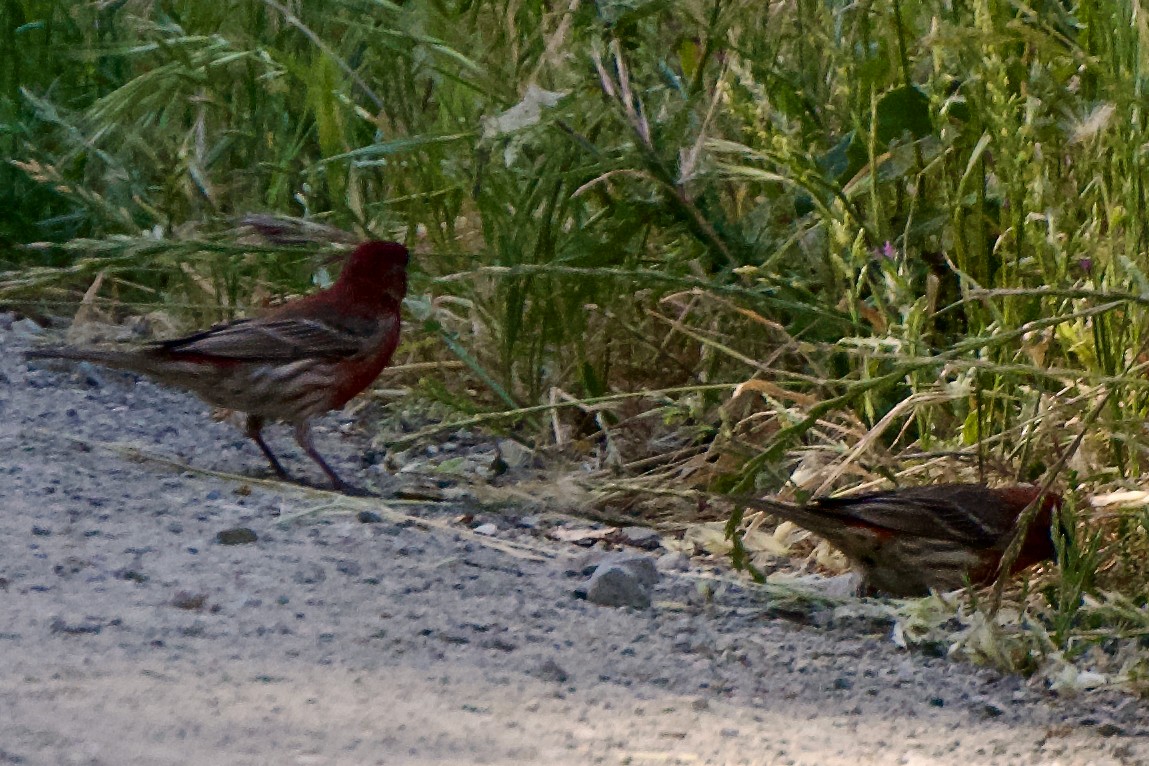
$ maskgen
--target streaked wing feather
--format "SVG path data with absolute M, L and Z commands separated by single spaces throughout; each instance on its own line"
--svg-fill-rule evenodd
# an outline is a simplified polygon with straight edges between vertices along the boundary
M 1010 527 L 1002 527 L 1001 523 L 991 523 L 982 512 L 987 504 L 996 502 L 990 490 L 982 488 L 953 487 L 950 496 L 940 494 L 936 486 L 929 492 L 916 492 L 905 490 L 850 497 L 820 499 L 811 504 L 815 508 L 843 519 L 850 518 L 875 527 L 918 537 L 942 540 L 950 540 L 975 547 L 992 547 Z
M 341 318 L 338 322 L 324 321 L 305 318 L 241 320 L 214 327 L 201 333 L 161 344 L 160 349 L 175 354 L 204 355 L 224 359 L 285 361 L 306 358 L 340 358 L 353 356 L 361 352 L 382 329 L 380 321 L 372 319 Z

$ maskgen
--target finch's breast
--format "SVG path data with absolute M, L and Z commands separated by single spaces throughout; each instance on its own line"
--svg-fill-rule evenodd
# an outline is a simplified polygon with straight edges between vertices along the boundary
M 279 363 L 242 363 L 215 370 L 214 382 L 192 387 L 208 403 L 271 419 L 294 423 L 305 421 L 333 408 L 335 363 L 327 360 L 303 359 Z

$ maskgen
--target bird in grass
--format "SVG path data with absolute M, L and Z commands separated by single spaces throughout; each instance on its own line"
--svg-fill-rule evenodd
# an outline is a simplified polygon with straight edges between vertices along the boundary
M 950 483 L 890 490 L 851 496 L 815 499 L 802 506 L 774 500 L 740 496 L 726 498 L 740 505 L 769 513 L 817 534 L 839 549 L 862 574 L 862 594 L 879 592 L 898 597 L 926 596 L 931 589 L 945 591 L 993 582 L 1004 553 L 1012 539 L 1019 514 L 1039 497 L 1039 488 L 1022 484 L 994 489 L 981 484 Z M 1063 499 L 1052 491 L 1042 496 L 1036 517 L 1028 529 L 1011 575 L 1038 563 L 1057 558 L 1051 534 L 1051 522 Z
M 281 305 L 261 317 L 224 323 L 195 334 L 134 349 L 108 349 L 63 346 L 34 349 L 27 357 L 79 360 L 147 375 L 164 384 L 189 390 L 210 404 L 246 414 L 245 434 L 256 443 L 281 479 L 289 476 L 262 436 L 265 423 L 278 420 L 294 426 L 295 441 L 329 478 L 335 489 L 353 491 L 321 456 L 313 444 L 310 423 L 316 416 L 341 407 L 372 383 L 389 362 L 399 341 L 401 303 L 407 291 L 408 250 L 395 242 L 369 241 L 359 245 L 348 257 L 337 280 L 328 288 Z

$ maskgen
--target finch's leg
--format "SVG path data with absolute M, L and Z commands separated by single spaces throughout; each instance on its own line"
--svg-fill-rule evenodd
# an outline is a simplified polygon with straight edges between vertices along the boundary
M 310 426 L 308 422 L 302 422 L 295 426 L 294 435 L 298 444 L 305 452 L 324 472 L 330 479 L 335 490 L 351 494 L 358 494 L 362 492 L 353 486 L 348 484 L 341 479 L 318 452 L 314 446 L 312 439 Z
M 290 479 L 288 474 L 264 440 L 262 436 L 262 430 L 264 423 L 263 418 L 253 415 L 248 415 L 246 423 L 245 434 L 255 442 L 269 461 L 272 468 L 281 479 Z

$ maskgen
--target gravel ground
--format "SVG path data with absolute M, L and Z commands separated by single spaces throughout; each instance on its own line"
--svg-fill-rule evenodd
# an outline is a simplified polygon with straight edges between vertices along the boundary
M 115 441 L 201 469 L 268 476 L 257 450 L 227 424 L 212 422 L 196 399 L 119 373 L 25 363 L 19 352 L 29 341 L 10 321 L 0 323 L 0 499 L 0 764 L 799 764 L 826 766 L 870 764 L 1140 764 L 1149 762 L 1149 717 L 1141 701 L 1114 693 L 1060 699 L 1011 676 L 898 650 L 879 628 L 821 628 L 780 619 L 763 596 L 736 587 L 704 599 L 690 573 L 662 572 L 649 609 L 610 608 L 573 597 L 584 549 L 530 537 L 537 556 L 484 544 L 472 531 L 446 523 L 469 508 L 441 504 L 402 511 L 427 517 L 427 524 L 396 519 L 382 507 L 380 523 L 359 523 L 355 513 L 373 500 L 346 505 L 331 495 L 192 472 L 100 446 Z M 334 414 L 316 432 L 317 445 L 350 480 L 369 479 L 358 465 L 364 439 Z M 316 482 L 321 478 L 280 427 L 270 433 L 290 469 Z M 493 519 L 503 540 L 532 534 L 509 515 Z M 222 545 L 220 531 L 251 529 L 255 542 Z

